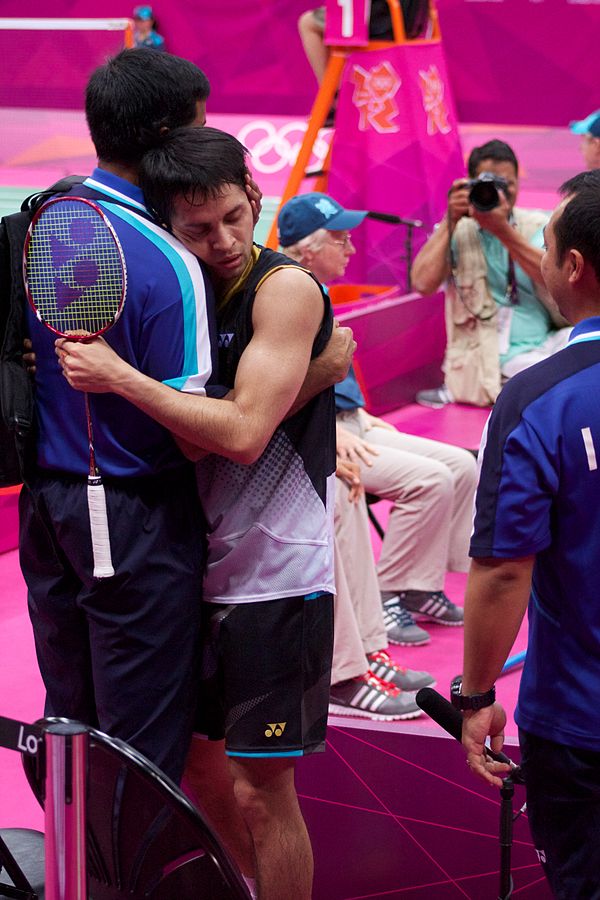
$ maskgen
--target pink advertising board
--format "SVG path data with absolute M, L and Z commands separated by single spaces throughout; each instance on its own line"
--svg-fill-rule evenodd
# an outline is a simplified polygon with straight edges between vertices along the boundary
M 348 57 L 343 74 L 338 104 L 328 192 L 346 207 L 394 215 L 421 222 L 423 226 L 414 228 L 414 250 L 418 249 L 433 225 L 444 214 L 447 189 L 453 179 L 464 173 L 456 116 L 441 45 L 433 43 L 394 46 L 385 50 L 353 53 Z M 406 275 L 405 243 L 407 226 L 386 224 L 368 219 L 352 235 L 358 252 L 351 260 L 344 281 L 358 283 L 405 284 Z
M 437 0 L 448 70 L 460 122 L 472 122 L 566 126 L 571 119 L 582 117 L 600 105 L 597 69 L 600 4 L 595 0 Z M 314 0 L 254 0 L 151 0 L 160 31 L 165 37 L 170 51 L 189 58 L 205 70 L 212 84 L 210 106 L 214 112 L 276 114 L 291 117 L 308 115 L 314 100 L 317 84 L 304 55 L 297 30 L 297 20 L 302 12 L 319 4 Z M 46 40 L 39 32 L 24 45 L 18 61 L 11 55 L 16 41 L 1 43 L 0 106 L 81 108 L 86 77 L 99 60 L 96 47 L 82 40 L 74 44 L 55 35 Z M 128 16 L 135 0 L 103 0 L 101 10 L 96 0 L 53 0 L 50 15 L 60 17 Z M 2 0 L 0 12 L 3 17 L 49 16 L 49 0 Z

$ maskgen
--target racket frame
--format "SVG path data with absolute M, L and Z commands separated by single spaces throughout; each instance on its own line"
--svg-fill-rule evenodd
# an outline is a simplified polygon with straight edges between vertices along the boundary
M 34 214 L 25 239 L 23 255 L 23 274 L 27 297 L 32 310 L 41 324 L 56 335 L 77 341 L 82 341 L 103 334 L 113 326 L 121 314 L 125 301 L 127 286 L 127 275 L 123 251 L 119 239 L 113 226 L 101 208 L 95 203 L 87 198 L 72 196 L 64 197 L 60 196 L 46 201 Z M 111 235 L 117 250 L 122 273 L 122 288 L 121 297 L 115 313 L 102 329 L 87 332 L 62 331 L 46 320 L 41 314 L 33 298 L 28 275 L 28 255 L 37 222 L 48 208 L 58 203 L 69 203 L 71 202 L 84 203 L 92 209 L 101 219 Z M 84 393 L 89 455 L 88 494 L 88 506 L 94 563 L 94 578 L 104 578 L 114 575 L 114 569 L 112 565 L 105 495 L 101 476 L 96 463 L 92 424 L 88 393 Z
M 76 196 L 58 196 L 43 203 L 35 213 L 29 226 L 25 240 L 23 255 L 23 277 L 28 301 L 32 310 L 41 324 L 58 336 L 80 341 L 103 334 L 113 326 L 120 316 L 124 306 L 127 288 L 127 274 L 122 247 L 113 225 L 99 205 L 90 199 Z M 90 207 L 101 217 L 115 244 L 120 262 L 122 275 L 122 290 L 120 302 L 114 315 L 107 324 L 100 329 L 84 333 L 76 332 L 64 332 L 54 326 L 42 316 L 33 298 L 29 282 L 27 261 L 29 249 L 37 222 L 45 211 L 50 207 L 58 203 L 69 203 L 71 202 L 83 203 Z

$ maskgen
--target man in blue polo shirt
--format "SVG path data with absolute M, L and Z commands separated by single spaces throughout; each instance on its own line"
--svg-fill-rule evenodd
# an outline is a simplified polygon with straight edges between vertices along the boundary
M 537 851 L 555 896 L 569 900 L 599 897 L 600 869 L 600 702 L 600 607 L 596 576 L 600 561 L 600 407 L 597 394 L 600 381 L 600 173 L 587 172 L 567 181 L 560 191 L 564 197 L 545 229 L 545 252 L 542 262 L 543 279 L 563 315 L 575 326 L 566 348 L 513 378 L 502 391 L 490 419 L 484 444 L 471 551 L 472 561 L 465 606 L 465 654 L 462 687 L 452 699 L 465 713 L 463 741 L 471 769 L 490 783 L 499 785 L 507 766 L 489 761 L 483 754 L 483 743 L 489 734 L 493 751 L 501 750 L 506 715 L 495 699 L 493 685 L 511 648 L 527 606 L 529 611 L 529 643 L 515 718 L 518 722 L 530 825 Z
M 73 717 L 129 742 L 176 780 L 180 778 L 191 734 L 200 615 L 199 601 L 202 572 L 202 521 L 192 472 L 168 431 L 118 397 L 109 394 L 90 398 L 97 459 L 105 484 L 114 576 L 103 580 L 94 579 L 86 490 L 88 455 L 86 421 L 82 398 L 67 385 L 55 358 L 54 337 L 29 314 L 29 330 L 36 352 L 37 455 L 35 469 L 21 493 L 20 561 L 27 585 L 38 660 L 47 692 L 46 714 Z M 122 316 L 106 340 L 136 367 L 160 380 L 203 394 L 212 370 L 210 332 L 211 289 L 195 257 L 153 221 L 136 180 L 139 160 L 161 131 L 183 124 L 203 124 L 209 87 L 206 77 L 194 64 L 170 55 L 128 49 L 106 63 L 91 76 L 86 95 L 86 115 L 99 160 L 98 169 L 71 193 L 96 200 L 112 222 L 125 253 L 129 287 Z

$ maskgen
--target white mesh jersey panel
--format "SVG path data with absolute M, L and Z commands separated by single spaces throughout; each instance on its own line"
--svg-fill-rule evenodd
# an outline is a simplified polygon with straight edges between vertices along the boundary
M 204 585 L 204 599 L 210 602 L 229 603 L 251 602 L 312 593 L 319 590 L 333 592 L 332 500 L 334 475 L 329 477 L 326 503 L 321 499 L 306 471 L 300 456 L 284 431 L 278 429 L 258 461 L 248 467 L 214 455 L 202 460 L 197 467 L 199 493 L 208 523 L 208 562 Z

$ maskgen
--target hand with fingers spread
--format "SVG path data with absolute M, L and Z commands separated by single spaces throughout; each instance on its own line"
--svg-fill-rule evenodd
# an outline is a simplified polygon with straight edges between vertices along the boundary
M 464 714 L 462 732 L 462 743 L 467 756 L 467 763 L 473 773 L 490 784 L 498 787 L 502 787 L 502 780 L 500 776 L 508 774 L 510 768 L 509 764 L 493 761 L 485 752 L 486 738 L 490 737 L 490 748 L 496 753 L 501 752 L 504 742 L 504 729 L 506 722 L 506 714 L 502 706 L 497 702 L 492 705 L 476 711 L 466 711 Z
M 373 463 L 371 457 L 380 455 L 377 448 L 338 423 L 336 425 L 336 445 L 338 458 L 342 460 L 357 463 L 361 462 L 370 467 Z

